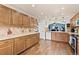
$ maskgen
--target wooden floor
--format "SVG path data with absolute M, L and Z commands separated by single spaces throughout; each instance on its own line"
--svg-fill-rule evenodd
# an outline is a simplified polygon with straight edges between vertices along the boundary
M 20 55 L 71 55 L 72 54 L 71 49 L 68 44 L 64 43 L 61 43 L 53 41 L 44 40 L 40 40 L 39 44 L 37 44 L 23 53 Z

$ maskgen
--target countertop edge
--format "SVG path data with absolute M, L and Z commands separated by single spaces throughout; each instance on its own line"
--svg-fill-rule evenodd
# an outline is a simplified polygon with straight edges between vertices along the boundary
M 5 37 L 1 37 L 0 40 L 0 41 L 3 40 L 11 39 L 23 36 L 34 34 L 38 33 L 40 32 L 30 32 L 26 33 L 23 33 L 14 35 L 10 35 Z

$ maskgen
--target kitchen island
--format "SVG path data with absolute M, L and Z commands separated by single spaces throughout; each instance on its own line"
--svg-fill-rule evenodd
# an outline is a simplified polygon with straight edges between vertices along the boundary
M 58 31 L 52 31 L 51 34 L 51 40 L 62 42 L 69 42 L 70 36 L 71 35 L 73 34 L 79 36 L 79 33 L 66 32 Z
M 69 33 L 67 32 L 56 31 L 52 31 L 51 34 L 51 40 L 59 42 L 63 42 L 68 43 L 69 41 Z

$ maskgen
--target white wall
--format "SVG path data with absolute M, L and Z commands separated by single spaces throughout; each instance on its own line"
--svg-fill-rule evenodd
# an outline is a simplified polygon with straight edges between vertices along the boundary
M 40 33 L 40 38 L 45 39 L 45 33 L 44 29 L 45 25 L 45 20 L 41 20 L 37 23 L 40 23 L 38 25 L 38 29 Z
M 46 28 L 49 23 L 46 24 L 46 20 L 40 20 L 39 22 L 38 29 L 40 33 L 40 38 L 45 40 L 45 26 Z M 50 41 L 51 37 L 51 32 L 46 32 L 46 39 L 49 39 Z

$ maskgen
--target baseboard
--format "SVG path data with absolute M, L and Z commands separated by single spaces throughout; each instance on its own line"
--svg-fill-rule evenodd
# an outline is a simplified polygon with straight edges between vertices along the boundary
M 52 41 L 60 43 L 63 43 L 68 44 L 68 42 L 58 41 L 54 40 L 50 40 Z

